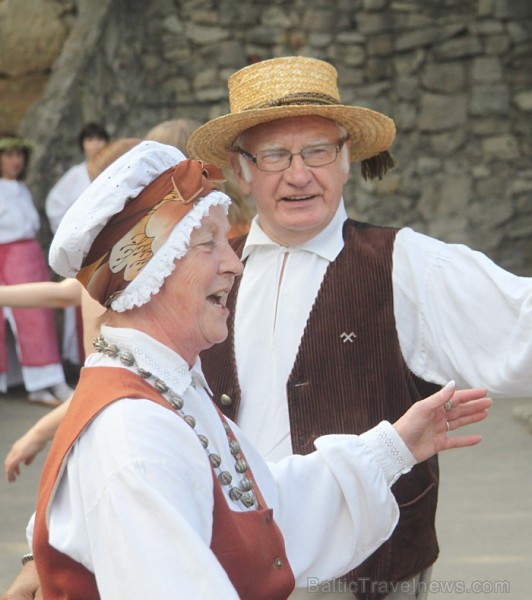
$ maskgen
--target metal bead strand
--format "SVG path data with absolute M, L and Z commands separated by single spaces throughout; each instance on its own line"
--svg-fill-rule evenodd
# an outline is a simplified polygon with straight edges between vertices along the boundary
M 233 478 L 230 472 L 221 469 L 222 461 L 220 456 L 208 450 L 209 440 L 205 435 L 198 433 L 195 429 L 196 421 L 194 417 L 183 413 L 184 402 L 182 398 L 173 392 L 165 382 L 155 377 L 152 385 L 159 393 L 163 394 L 171 405 L 195 432 L 201 444 L 207 453 L 211 465 L 216 472 L 219 483 L 223 486 L 229 486 L 232 482 Z M 228 424 L 223 421 L 223 426 L 227 436 L 230 451 L 235 460 L 235 469 L 238 473 L 243 475 L 238 487 L 232 486 L 227 493 L 233 502 L 241 502 L 247 508 L 252 508 L 257 502 L 253 489 L 253 481 L 245 475 L 249 467 L 247 461 L 240 455 L 241 447 L 237 440 L 230 438 L 231 430 Z M 135 367 L 139 376 L 143 379 L 147 380 L 153 377 L 150 372 L 138 366 L 134 357 L 130 352 L 122 351 L 114 344 L 108 344 L 104 337 L 100 335 L 94 340 L 93 345 L 96 350 L 112 358 L 118 358 L 123 365 L 130 367 Z

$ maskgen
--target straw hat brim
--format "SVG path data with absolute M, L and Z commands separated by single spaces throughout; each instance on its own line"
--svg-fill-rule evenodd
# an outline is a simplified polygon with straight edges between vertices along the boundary
M 215 118 L 197 129 L 191 134 L 187 146 L 188 156 L 221 166 L 229 166 L 229 152 L 235 139 L 244 131 L 259 124 L 288 117 L 317 116 L 333 120 L 345 128 L 351 139 L 351 161 L 361 161 L 372 157 L 390 148 L 395 136 L 395 126 L 392 119 L 375 111 L 366 108 L 341 105 L 288 105 L 267 108 L 248 110 Z

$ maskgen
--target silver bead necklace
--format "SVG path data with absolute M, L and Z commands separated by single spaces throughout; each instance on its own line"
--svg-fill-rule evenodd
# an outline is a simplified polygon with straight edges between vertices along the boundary
M 258 506 L 257 500 L 253 489 L 254 481 L 246 474 L 249 468 L 247 461 L 241 452 L 240 444 L 236 439 L 228 423 L 221 417 L 222 422 L 228 441 L 229 448 L 235 462 L 235 471 L 242 476 L 237 486 L 232 485 L 234 476 L 228 471 L 223 469 L 221 456 L 209 451 L 209 439 L 204 435 L 196 431 L 196 421 L 193 416 L 184 412 L 184 401 L 180 396 L 170 389 L 166 383 L 138 365 L 135 358 L 131 352 L 121 350 L 114 344 L 109 344 L 102 335 L 93 340 L 93 345 L 97 352 L 104 354 L 109 357 L 117 359 L 125 366 L 135 368 L 138 375 L 153 387 L 174 409 L 195 432 L 209 459 L 210 463 L 216 474 L 218 482 L 224 487 L 229 486 L 228 496 L 236 503 L 240 502 L 247 508 Z

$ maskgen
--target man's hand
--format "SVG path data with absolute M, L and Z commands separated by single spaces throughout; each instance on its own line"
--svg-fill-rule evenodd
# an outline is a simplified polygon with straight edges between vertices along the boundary
M 492 400 L 486 397 L 487 390 L 474 388 L 460 391 L 455 390 L 454 382 L 451 382 L 434 395 L 413 404 L 411 408 L 393 425 L 418 462 L 425 460 L 441 451 L 449 449 L 469 446 L 477 444 L 481 441 L 481 436 L 474 434 L 458 436 L 449 435 L 450 432 L 467 425 L 483 420 L 488 414 L 488 408 L 492 405 Z
M 39 579 L 34 561 L 33 560 L 26 563 L 21 570 L 6 592 L 1 596 L 0 600 L 43 600 Z

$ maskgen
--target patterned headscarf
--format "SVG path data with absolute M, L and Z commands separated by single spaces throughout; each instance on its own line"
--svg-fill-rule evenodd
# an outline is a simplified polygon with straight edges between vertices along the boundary
M 175 260 L 186 254 L 192 230 L 200 226 L 201 220 L 213 205 L 222 204 L 227 211 L 230 199 L 217 188 L 223 177 L 221 171 L 213 165 L 205 165 L 200 161 L 186 158 L 174 148 L 153 142 L 145 142 L 135 147 L 106 169 L 80 197 L 64 217 L 53 241 L 50 253 L 50 265 L 61 274 L 72 277 L 72 271 L 95 299 L 105 306 L 120 312 L 146 303 L 152 295 L 158 292 L 165 279 L 173 270 Z M 102 216 L 103 222 L 87 222 L 91 205 L 107 202 L 111 204 Z

